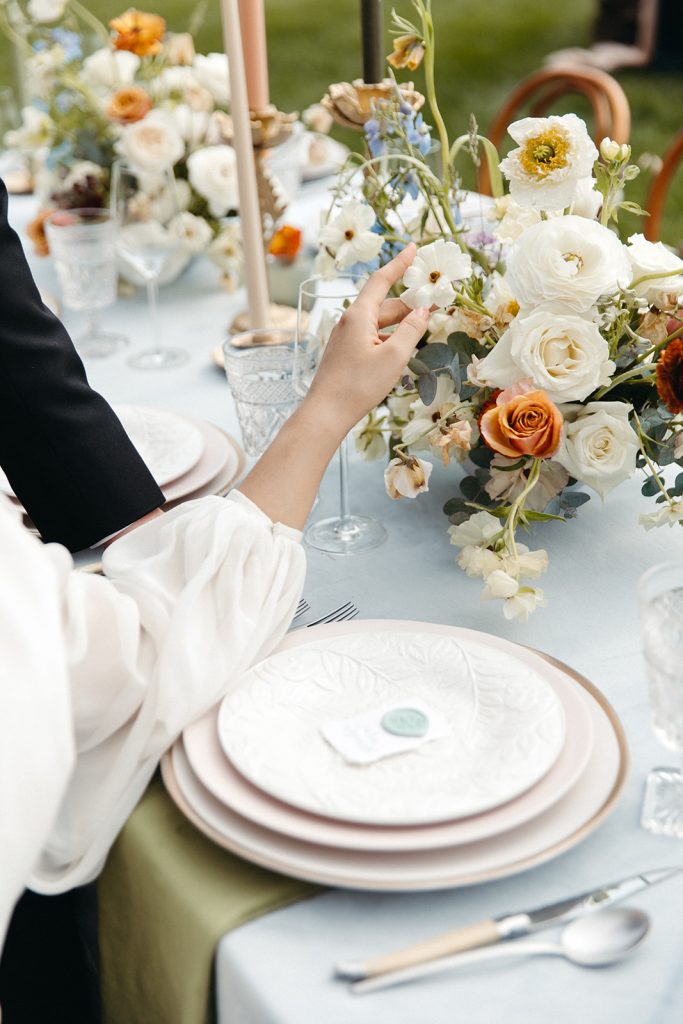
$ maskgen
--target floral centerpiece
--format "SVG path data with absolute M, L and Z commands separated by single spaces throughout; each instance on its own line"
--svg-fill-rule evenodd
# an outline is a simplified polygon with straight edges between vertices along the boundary
M 444 505 L 460 568 L 485 582 L 481 599 L 502 598 L 505 617 L 524 619 L 545 599 L 535 581 L 548 567 L 548 554 L 520 543 L 519 534 L 534 523 L 570 519 L 594 492 L 603 501 L 614 488 L 641 469 L 643 494 L 654 498 L 654 512 L 640 517 L 645 528 L 683 523 L 683 472 L 665 479 L 662 469 L 674 463 L 683 468 L 683 261 L 662 245 L 635 234 L 623 242 L 617 232 L 619 211 L 643 212 L 623 198 L 624 185 L 639 172 L 630 162 L 630 147 L 605 139 L 597 150 L 580 118 L 572 114 L 519 120 L 508 127 L 515 146 L 503 161 L 474 124 L 451 145 L 436 99 L 434 69 L 435 45 L 430 0 L 413 0 L 415 22 L 394 15 L 397 36 L 389 64 L 412 71 L 424 59 L 428 115 L 435 128 L 435 139 L 416 103 L 407 101 L 399 86 L 355 112 L 365 136 L 366 153 L 354 155 L 339 177 L 320 237 L 320 271 L 373 270 L 412 240 L 419 249 L 398 293 L 407 306 L 431 309 L 428 332 L 394 392 L 356 428 L 356 446 L 368 459 L 390 454 L 384 478 L 390 498 L 412 498 L 427 490 L 433 466 L 425 452 L 445 463 L 465 463 L 469 470 L 454 477 L 460 492 Z M 465 153 L 486 164 L 494 197 L 469 199 L 459 186 L 458 159 Z
M 223 53 L 196 54 L 192 32 L 169 33 L 163 17 L 131 9 L 112 20 L 107 28 L 78 0 L 14 0 L 0 4 L 0 28 L 14 42 L 21 58 L 28 102 L 22 111 L 23 125 L 7 135 L 7 143 L 32 156 L 36 169 L 37 189 L 45 207 L 95 207 L 107 204 L 112 161 L 122 156 L 140 173 L 141 201 L 152 205 L 165 203 L 157 171 L 174 168 L 178 213 L 171 225 L 188 257 L 204 251 L 231 280 L 236 277 L 242 260 L 238 225 L 226 216 L 237 208 L 237 185 L 234 150 L 225 142 L 229 132 L 229 85 L 227 59 Z M 40 217 L 33 229 L 34 239 L 45 249 Z

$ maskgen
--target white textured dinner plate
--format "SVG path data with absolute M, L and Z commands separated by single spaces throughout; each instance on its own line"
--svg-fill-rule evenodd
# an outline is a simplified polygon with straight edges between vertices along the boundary
M 303 164 L 301 170 L 302 181 L 312 181 L 336 174 L 344 163 L 350 152 L 349 148 L 328 136 L 313 132 L 309 132 L 305 138 L 309 141 L 308 158 Z M 316 158 L 311 160 L 311 155 Z
M 196 465 L 204 451 L 205 439 L 201 430 L 187 418 L 165 410 L 151 407 L 132 405 L 116 405 L 114 409 L 131 441 L 145 462 L 158 485 L 162 487 L 186 473 Z
M 167 504 L 203 495 L 215 480 L 232 482 L 238 479 L 244 469 L 245 459 L 242 449 L 234 439 L 214 424 L 201 420 L 190 421 L 202 432 L 205 444 L 203 453 L 196 465 L 187 473 L 179 477 L 163 488 L 164 494 Z M 217 493 L 216 489 L 209 493 Z
M 489 810 L 518 796 L 539 780 L 558 758 L 564 739 L 563 707 L 551 685 L 527 662 L 475 639 L 427 633 L 406 627 L 401 631 L 387 631 L 377 622 L 373 629 L 311 640 L 297 649 L 282 650 L 255 666 L 242 677 L 239 687 L 222 702 L 218 718 L 219 743 L 236 769 L 253 784 L 282 801 L 314 814 L 358 823 L 407 826 L 453 820 Z M 422 700 L 434 719 L 441 717 L 447 725 L 447 734 L 417 747 L 361 766 L 347 762 L 323 737 L 323 726 L 389 705 L 409 708 Z
M 591 684 L 560 663 L 552 662 L 568 673 L 586 692 L 596 738 L 585 771 L 565 796 L 545 812 L 517 828 L 484 840 L 435 850 L 393 853 L 340 850 L 297 840 L 258 826 L 225 807 L 202 786 L 187 760 L 181 739 L 162 760 L 162 775 L 166 788 L 181 811 L 209 838 L 226 849 L 271 870 L 322 884 L 379 891 L 411 891 L 460 887 L 509 876 L 541 864 L 571 848 L 594 831 L 614 807 L 625 782 L 628 758 L 624 732 L 611 706 Z
M 528 661 L 551 685 L 561 701 L 565 716 L 565 740 L 560 755 L 545 776 L 518 798 L 488 812 L 447 823 L 415 827 L 381 827 L 348 823 L 306 813 L 273 798 L 247 781 L 232 765 L 220 746 L 217 731 L 218 705 L 183 731 L 184 749 L 193 771 L 204 787 L 225 806 L 257 824 L 296 839 L 333 847 L 371 851 L 395 851 L 432 849 L 475 841 L 501 834 L 541 813 L 564 796 L 585 769 L 593 744 L 593 721 L 589 705 L 592 699 L 576 681 L 532 651 L 516 647 L 518 656 Z M 294 631 L 285 642 L 290 646 L 295 638 L 301 646 L 310 640 L 307 634 L 332 629 L 343 632 L 343 625 Z

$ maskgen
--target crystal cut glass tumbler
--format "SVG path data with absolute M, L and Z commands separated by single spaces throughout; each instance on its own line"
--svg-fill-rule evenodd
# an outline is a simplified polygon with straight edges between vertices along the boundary
M 683 751 L 683 562 L 657 565 L 642 576 L 639 589 L 643 650 L 647 670 L 652 721 L 654 733 L 665 747 L 681 755 Z M 683 774 L 678 766 L 653 769 L 648 775 L 641 819 L 642 826 L 658 834 L 683 838 Z

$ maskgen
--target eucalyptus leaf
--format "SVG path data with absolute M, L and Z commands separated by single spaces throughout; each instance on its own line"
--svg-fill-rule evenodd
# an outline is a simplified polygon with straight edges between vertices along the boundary
M 561 494 L 560 504 L 563 509 L 571 508 L 575 509 L 581 506 L 590 500 L 590 495 L 580 491 L 572 491 Z
M 492 449 L 485 447 L 479 448 L 472 448 L 468 454 L 468 459 L 476 466 L 485 468 L 489 468 L 492 460 L 495 454 Z
M 659 493 L 660 489 L 656 480 L 653 476 L 649 476 L 644 482 L 641 487 L 641 494 L 647 497 L 651 497 Z
M 467 476 L 460 481 L 460 489 L 465 498 L 471 501 L 477 500 L 480 496 L 483 490 L 481 481 L 474 476 Z
M 429 406 L 435 400 L 437 389 L 437 375 L 430 371 L 419 376 L 417 383 L 418 392 L 420 399 L 425 406 Z
M 430 370 L 444 369 L 450 367 L 453 358 L 451 350 L 448 345 L 440 343 L 435 343 L 428 345 L 421 349 L 418 358 L 421 363 Z
M 418 357 L 414 356 L 408 363 L 408 368 L 414 373 L 419 375 L 429 373 L 430 367 Z

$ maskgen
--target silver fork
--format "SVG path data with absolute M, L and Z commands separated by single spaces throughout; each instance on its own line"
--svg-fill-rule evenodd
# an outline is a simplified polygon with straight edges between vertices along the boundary
M 321 624 L 346 621 L 353 619 L 359 614 L 358 610 L 355 605 L 350 601 L 322 617 L 307 624 L 307 628 L 313 626 Z
M 302 598 L 298 604 L 295 613 L 293 617 L 293 621 L 310 610 L 310 605 L 306 600 Z

